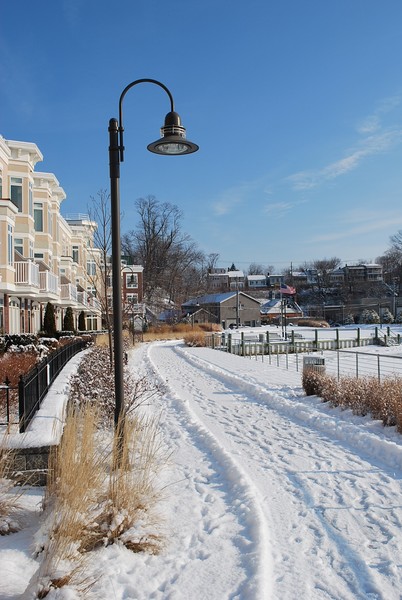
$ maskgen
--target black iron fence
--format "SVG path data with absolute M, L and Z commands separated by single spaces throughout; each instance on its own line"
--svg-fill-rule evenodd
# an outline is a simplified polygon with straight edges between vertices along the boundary
M 0 385 L 0 425 L 8 425 L 17 422 L 18 417 L 18 413 L 16 411 L 16 400 L 17 396 L 18 388 L 14 386 L 11 386 L 11 383 L 8 377 L 5 378 L 4 384 Z
M 87 341 L 83 340 L 78 340 L 61 348 L 47 357 L 32 369 L 25 376 L 21 375 L 18 388 L 19 402 L 19 429 L 20 433 L 25 432 L 28 425 L 39 408 L 51 385 L 62 369 L 71 358 L 87 346 Z

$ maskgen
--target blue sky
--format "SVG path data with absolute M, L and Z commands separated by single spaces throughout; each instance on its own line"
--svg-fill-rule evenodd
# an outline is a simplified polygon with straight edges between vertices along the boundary
M 201 147 L 198 153 L 182 157 L 162 157 L 147 152 L 146 145 L 159 137 L 159 129 L 169 108 L 168 98 L 159 87 L 146 84 L 130 89 L 124 101 L 125 159 L 121 169 L 122 232 L 136 227 L 135 199 L 151 195 L 179 206 L 184 213 L 183 227 L 206 253 L 218 252 L 220 265 L 246 269 L 251 262 L 274 265 L 276 272 L 314 259 L 337 256 L 348 264 L 360 259 L 373 260 L 389 247 L 389 237 L 402 228 L 402 2 L 398 0 L 273 0 L 205 0 L 196 3 L 189 0 L 123 0 L 113 3 L 97 0 L 40 1 L 4 4 L 0 22 L 0 134 L 7 139 L 36 142 L 45 159 L 36 169 L 54 173 L 67 194 L 61 213 L 87 212 L 90 197 L 109 187 L 107 128 L 110 117 L 117 117 L 119 95 L 126 85 L 137 78 L 157 78 L 171 90 L 189 138 Z

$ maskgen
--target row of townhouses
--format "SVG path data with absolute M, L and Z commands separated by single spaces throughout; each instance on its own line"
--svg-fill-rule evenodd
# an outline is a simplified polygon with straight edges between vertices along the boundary
M 242 270 L 230 270 L 226 268 L 213 268 L 208 274 L 208 289 L 212 291 L 222 291 L 245 290 L 245 289 L 252 290 L 265 289 L 268 287 L 272 287 L 277 286 L 284 282 L 285 277 L 282 275 L 262 275 L 264 274 L 250 275 L 246 276 Z
M 208 288 L 212 291 L 255 290 L 271 288 L 275 288 L 281 284 L 286 280 L 291 280 L 292 284 L 296 286 L 305 285 L 319 285 L 323 283 L 317 270 L 313 269 L 308 269 L 301 272 L 293 272 L 291 276 L 264 274 L 246 275 L 240 270 L 231 270 L 224 268 L 214 268 L 208 275 Z M 354 282 L 383 282 L 383 270 L 381 265 L 377 264 L 360 264 L 358 265 L 347 265 L 338 268 L 328 273 L 326 284 L 333 285 L 338 285 L 353 281 Z
M 94 246 L 94 236 L 97 226 L 87 215 L 80 214 L 63 217 L 59 209 L 67 196 L 54 174 L 34 170 L 36 166 L 44 158 L 35 143 L 6 140 L 0 135 L 0 333 L 37 333 L 42 329 L 45 307 L 49 301 L 55 308 L 56 328 L 62 331 L 64 315 L 68 307 L 72 308 L 77 330 L 79 313 L 84 312 L 87 332 L 102 329 L 102 307 L 99 297 L 101 293 L 99 271 L 101 267 L 100 250 Z M 133 306 L 142 301 L 142 267 L 123 264 L 122 277 L 125 306 Z

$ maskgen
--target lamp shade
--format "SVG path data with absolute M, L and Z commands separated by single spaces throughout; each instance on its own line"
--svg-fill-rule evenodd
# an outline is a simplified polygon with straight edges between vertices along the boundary
M 148 150 L 154 153 L 165 155 L 180 155 L 194 153 L 200 148 L 195 144 L 186 139 L 186 129 L 182 126 L 180 117 L 177 112 L 171 111 L 166 115 L 164 125 L 161 129 L 161 138 L 147 146 Z

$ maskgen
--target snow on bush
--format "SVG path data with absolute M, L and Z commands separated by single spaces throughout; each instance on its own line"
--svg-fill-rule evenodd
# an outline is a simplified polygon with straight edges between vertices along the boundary
M 345 377 L 338 380 L 334 377 L 312 371 L 304 371 L 302 379 L 302 384 L 306 395 L 317 395 L 324 401 L 343 408 L 351 409 L 355 415 L 371 415 L 373 419 L 381 420 L 385 426 L 396 426 L 398 432 L 402 434 L 402 377 L 390 377 L 380 382 L 374 377 L 365 377 L 357 379 L 353 377 Z

